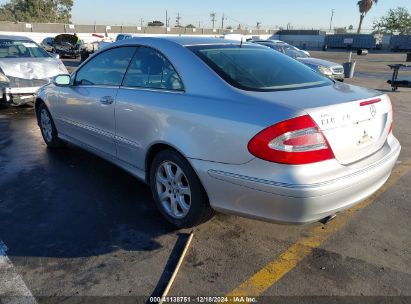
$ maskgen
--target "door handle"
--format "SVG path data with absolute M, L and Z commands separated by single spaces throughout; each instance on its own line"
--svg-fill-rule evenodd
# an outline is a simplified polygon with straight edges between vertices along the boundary
M 108 105 L 113 103 L 114 102 L 114 98 L 111 96 L 103 96 L 105 97 L 101 97 L 100 100 L 101 103 L 104 104 Z

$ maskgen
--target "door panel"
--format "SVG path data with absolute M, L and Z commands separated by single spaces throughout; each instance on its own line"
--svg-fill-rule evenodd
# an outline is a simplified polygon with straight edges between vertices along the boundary
M 115 133 L 115 101 L 118 89 L 122 82 L 127 69 L 136 50 L 136 47 L 115 47 L 99 53 L 78 70 L 73 78 L 73 84 L 67 87 L 62 87 L 60 93 L 60 111 L 59 120 L 64 127 L 61 130 L 62 133 L 104 153 L 114 157 L 116 156 L 116 148 L 114 139 Z
M 179 76 L 171 63 L 160 52 L 148 47 L 139 47 L 135 53 L 123 82 L 123 86 L 119 89 L 116 102 L 116 133 L 117 157 L 126 163 L 145 171 L 145 154 L 148 146 L 154 138 L 160 139 L 163 135 L 159 133 L 164 130 L 165 119 L 169 112 L 168 107 L 172 107 L 180 100 L 184 90 L 183 84 Z
M 64 126 L 62 130 L 63 133 L 78 140 L 87 145 L 113 156 L 117 155 L 114 140 L 115 121 L 114 118 L 114 102 L 118 89 L 117 87 L 100 87 L 74 86 L 62 88 L 60 92 L 61 96 L 61 105 L 64 109 L 64 117 L 59 118 Z M 104 102 L 103 99 L 107 99 L 110 95 L 113 103 Z

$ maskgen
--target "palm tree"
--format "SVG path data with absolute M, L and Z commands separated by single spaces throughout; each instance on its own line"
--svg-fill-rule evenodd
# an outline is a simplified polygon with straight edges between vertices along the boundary
M 361 0 L 357 2 L 358 8 L 359 6 L 360 16 L 360 21 L 358 29 L 357 34 L 360 34 L 363 21 L 366 15 L 371 9 L 374 3 L 377 4 L 378 2 L 378 0 Z

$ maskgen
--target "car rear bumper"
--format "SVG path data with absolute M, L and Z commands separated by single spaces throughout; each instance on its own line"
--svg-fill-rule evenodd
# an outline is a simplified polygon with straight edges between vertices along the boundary
M 348 166 L 341 166 L 336 160 L 332 160 L 311 165 L 297 166 L 291 166 L 271 163 L 256 159 L 244 165 L 230 165 L 213 163 L 196 160 L 191 160 L 193 166 L 197 172 L 208 194 L 211 206 L 219 211 L 267 221 L 298 224 L 312 222 L 319 220 L 355 205 L 374 193 L 384 184 L 389 177 L 401 150 L 401 146 L 396 138 L 390 135 L 384 147 L 376 153 L 364 160 Z

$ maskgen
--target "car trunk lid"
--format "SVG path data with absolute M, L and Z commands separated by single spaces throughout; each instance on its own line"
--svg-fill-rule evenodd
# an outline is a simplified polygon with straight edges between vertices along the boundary
M 389 133 L 392 120 L 392 106 L 390 100 L 386 94 L 372 98 L 362 99 L 330 106 L 307 109 L 305 110 L 317 124 L 322 131 L 330 145 L 334 153 L 336 159 L 342 164 L 346 165 L 362 159 L 379 150 L 384 144 Z
M 389 97 L 377 91 L 340 83 L 336 83 L 333 85 L 307 89 L 271 92 L 247 92 L 246 94 L 254 96 L 272 103 L 284 105 L 301 111 L 301 115 L 308 113 L 322 131 L 331 147 L 338 162 L 345 165 L 358 161 L 378 151 L 384 144 L 389 133 L 392 120 L 392 106 Z

